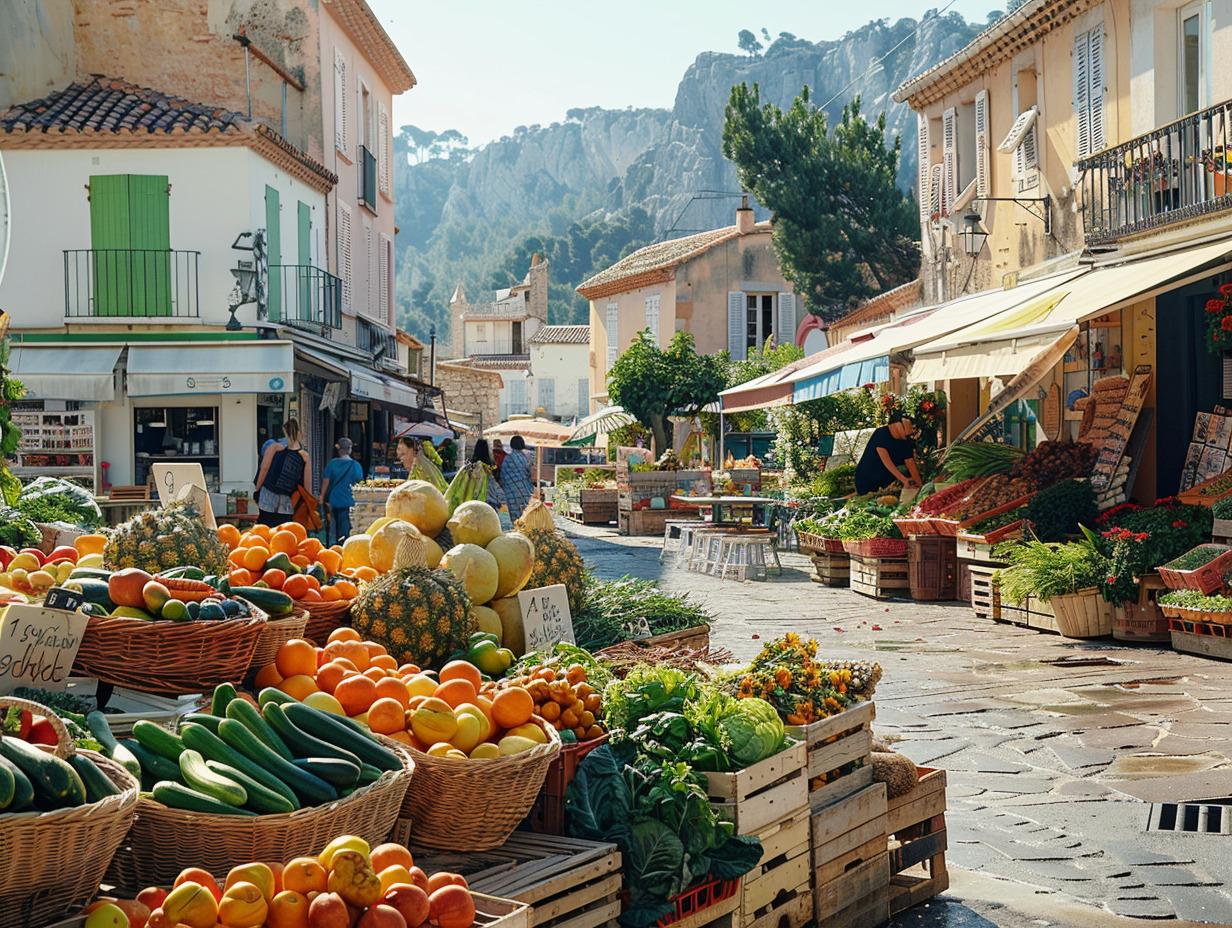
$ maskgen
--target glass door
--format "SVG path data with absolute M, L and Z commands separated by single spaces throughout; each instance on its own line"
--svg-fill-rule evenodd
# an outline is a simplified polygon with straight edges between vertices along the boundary
M 1195 112 L 1207 105 L 1206 68 L 1206 0 L 1184 6 L 1179 12 L 1178 51 L 1180 106 L 1180 115 L 1184 116 Z

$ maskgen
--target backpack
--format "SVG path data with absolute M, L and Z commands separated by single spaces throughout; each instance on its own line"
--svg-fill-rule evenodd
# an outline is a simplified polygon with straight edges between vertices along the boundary
M 282 449 L 276 453 L 271 463 L 264 487 L 277 494 L 288 496 L 302 484 L 305 467 L 305 460 L 300 450 Z

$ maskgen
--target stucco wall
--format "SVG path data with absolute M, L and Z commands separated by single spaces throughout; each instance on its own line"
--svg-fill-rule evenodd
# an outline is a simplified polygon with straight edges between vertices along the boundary
M 590 346 L 586 344 L 532 344 L 531 349 L 531 369 L 534 373 L 534 408 L 543 405 L 540 401 L 541 380 L 551 377 L 554 381 L 554 404 L 546 409 L 549 416 L 557 416 L 566 422 L 575 416 L 583 416 L 589 413 L 589 364 Z M 579 381 L 584 383 L 579 398 Z
M 73 5 L 71 0 L 5 0 L 0 31 L 0 91 L 0 113 L 16 104 L 40 98 L 50 91 L 68 83 L 77 71 L 73 43 Z

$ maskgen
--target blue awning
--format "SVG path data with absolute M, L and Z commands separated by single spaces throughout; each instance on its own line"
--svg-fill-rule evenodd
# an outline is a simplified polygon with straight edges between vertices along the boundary
M 838 368 L 796 383 L 793 392 L 793 404 L 820 398 L 852 388 L 857 388 L 870 383 L 881 383 L 889 380 L 889 358 L 887 354 L 879 357 L 850 363 Z

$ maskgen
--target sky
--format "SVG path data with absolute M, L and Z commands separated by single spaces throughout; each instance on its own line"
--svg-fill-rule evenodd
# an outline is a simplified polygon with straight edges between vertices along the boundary
M 774 38 L 783 31 L 811 41 L 835 39 L 876 19 L 922 18 L 928 11 L 944 7 L 982 25 L 990 9 L 1004 9 L 1004 0 L 756 0 L 607 0 L 367 0 L 416 75 L 418 86 L 394 99 L 394 127 L 411 124 L 438 132 L 453 128 L 469 138 L 472 147 L 513 132 L 514 127 L 561 122 L 573 107 L 672 107 L 679 80 L 700 51 L 739 52 L 736 35 L 745 28 L 760 36 L 763 26 Z

